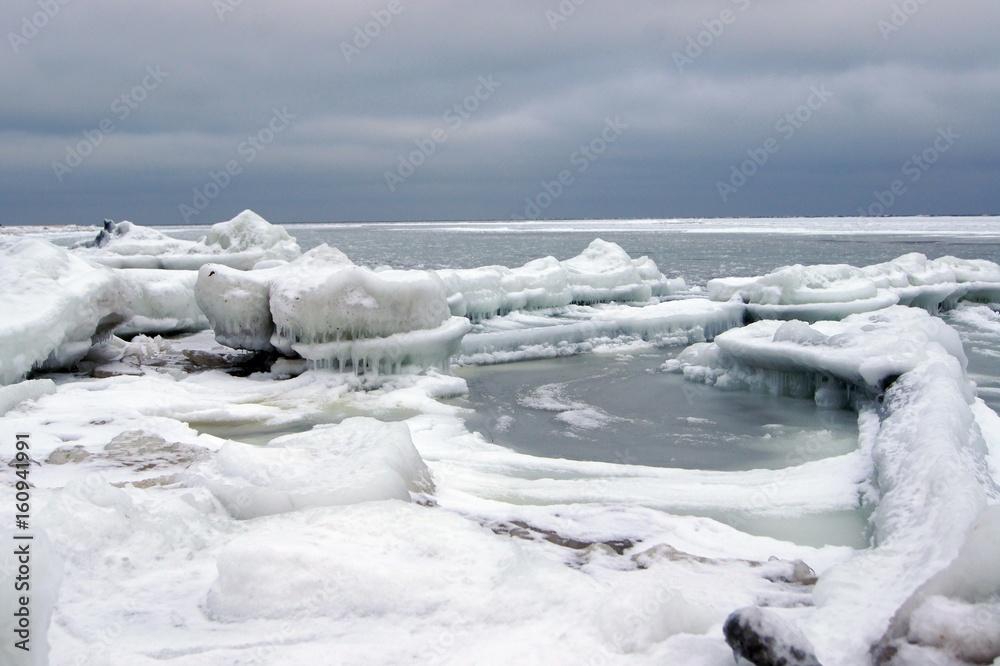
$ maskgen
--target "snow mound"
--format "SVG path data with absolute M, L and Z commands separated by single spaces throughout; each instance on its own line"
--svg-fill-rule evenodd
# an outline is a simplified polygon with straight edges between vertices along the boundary
M 710 280 L 707 285 L 709 298 L 722 302 L 736 297 L 745 302 L 751 316 L 756 319 L 797 319 L 813 322 L 826 319 L 839 319 L 852 314 L 879 310 L 898 303 L 922 308 L 934 314 L 943 309 L 952 309 L 959 300 L 986 302 L 1000 300 L 1000 265 L 984 260 L 965 260 L 948 256 L 933 260 L 920 253 L 910 253 L 890 261 L 861 268 L 843 264 L 784 267 L 764 276 L 752 278 L 726 278 Z
M 318 427 L 309 432 L 278 437 L 263 448 L 235 442 L 225 443 L 214 459 L 189 479 L 189 483 L 208 487 L 231 514 L 238 519 L 247 519 L 299 510 L 310 507 L 342 505 L 389 499 L 409 501 L 411 493 L 433 492 L 430 473 L 413 444 L 406 424 L 397 422 L 388 423 L 365 417 L 349 418 L 338 425 Z
M 106 220 L 103 228 L 94 240 L 80 243 L 73 247 L 73 251 L 94 261 L 115 268 L 154 268 L 176 270 L 196 270 L 206 263 L 212 262 L 236 268 L 249 269 L 263 261 L 289 261 L 302 254 L 299 246 L 283 227 L 271 224 L 252 211 L 246 210 L 230 220 L 213 225 L 205 237 L 196 241 L 189 241 L 172 238 L 158 231 L 126 221 L 118 223 Z
M 123 286 L 120 277 L 112 270 L 92 264 L 46 241 L 31 239 L 22 239 L 0 247 L 0 299 L 4 304 L 4 316 L 0 326 L 0 384 L 13 384 L 34 368 L 61 368 L 71 365 L 85 356 L 94 343 L 111 334 L 114 328 L 129 317 L 128 305 L 122 297 Z
M 452 314 L 467 317 L 474 322 L 519 310 L 533 310 L 566 306 L 572 303 L 583 304 L 618 302 L 645 302 L 656 296 L 664 296 L 687 288 L 682 279 L 667 279 L 648 256 L 633 260 L 618 244 L 595 239 L 581 255 L 561 262 L 550 256 L 531 261 L 520 267 L 491 266 L 468 269 L 449 269 L 436 271 L 447 287 Z
M 207 316 L 219 342 L 237 348 L 261 351 L 276 350 L 286 356 L 299 356 L 323 367 L 367 373 L 398 372 L 408 365 L 445 368 L 471 324 L 467 320 L 451 316 L 445 286 L 436 274 L 424 271 L 375 271 L 356 266 L 337 249 L 322 244 L 291 263 L 262 270 L 243 272 L 212 264 L 201 267 L 195 289 L 198 304 Z

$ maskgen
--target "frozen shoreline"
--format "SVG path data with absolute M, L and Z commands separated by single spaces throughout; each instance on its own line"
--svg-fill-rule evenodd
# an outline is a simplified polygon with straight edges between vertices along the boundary
M 120 355 L 103 379 L 61 374 L 1 388 L 0 439 L 30 431 L 33 445 L 37 541 L 35 576 L 52 584 L 37 591 L 32 612 L 51 615 L 51 663 L 145 664 L 168 659 L 184 664 L 409 662 L 474 663 L 487 657 L 507 662 L 732 664 L 720 627 L 734 608 L 765 605 L 803 631 L 823 664 L 861 664 L 874 646 L 924 658 L 946 651 L 971 658 L 992 648 L 966 639 L 970 616 L 987 635 L 999 625 L 1000 581 L 990 563 L 1000 556 L 1000 495 L 995 482 L 1000 456 L 1000 417 L 975 396 L 961 340 L 951 328 L 925 311 L 899 305 L 814 324 L 768 320 L 741 327 L 743 303 L 692 299 L 519 311 L 476 323 L 464 355 L 493 354 L 500 362 L 605 346 L 694 344 L 669 367 L 695 380 L 806 397 L 831 406 L 859 408 L 860 446 L 850 453 L 803 461 L 791 450 L 784 469 L 714 472 L 532 457 L 490 443 L 467 427 L 467 411 L 444 400 L 467 392 L 466 381 L 431 370 L 409 375 L 359 376 L 297 367 L 236 377 L 210 365 L 230 368 L 245 358 L 215 342 L 210 331 L 168 340 L 141 336 L 113 348 Z M 755 520 L 832 521 L 847 511 L 872 513 L 873 547 L 807 546 L 740 531 Z M 939 264 L 891 274 L 892 288 L 925 290 L 932 311 L 985 264 Z M 861 273 L 815 269 L 824 282 L 777 280 L 782 299 L 827 294 L 819 309 L 866 295 Z M 644 284 L 646 267 L 616 259 L 585 279 L 608 290 Z M 436 314 L 407 326 L 420 332 L 448 317 L 457 300 L 429 277 L 422 294 Z M 357 289 L 384 303 L 376 273 L 357 272 L 345 283 L 353 305 L 367 303 Z M 481 291 L 508 273 L 464 273 L 451 289 L 474 284 L 483 303 L 515 291 Z M 962 316 L 988 329 L 993 319 L 986 305 L 966 304 Z M 286 282 L 285 308 L 306 282 Z

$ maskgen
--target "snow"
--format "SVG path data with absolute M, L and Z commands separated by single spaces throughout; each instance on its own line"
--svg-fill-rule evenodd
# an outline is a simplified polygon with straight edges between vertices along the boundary
M 93 265 L 44 240 L 23 239 L 0 245 L 0 299 L 4 304 L 4 316 L 0 326 L 0 384 L 13 384 L 34 368 L 61 368 L 71 365 L 85 356 L 94 342 L 106 336 L 129 315 L 128 306 L 121 294 L 123 286 L 118 275 L 109 269 Z
M 37 399 L 41 397 L 56 392 L 55 383 L 50 379 L 34 379 L 19 382 L 15 384 L 0 387 L 0 417 L 16 407 L 23 402 Z
M 181 270 L 195 270 L 210 262 L 248 270 L 260 262 L 280 260 L 289 261 L 299 256 L 301 252 L 299 246 L 283 227 L 271 224 L 251 210 L 246 210 L 230 220 L 213 225 L 205 237 L 197 241 L 186 241 L 173 238 L 155 229 L 124 221 L 117 224 L 106 219 L 104 227 L 93 240 L 77 243 L 73 248 L 74 252 L 96 262 L 115 268 L 135 268 Z

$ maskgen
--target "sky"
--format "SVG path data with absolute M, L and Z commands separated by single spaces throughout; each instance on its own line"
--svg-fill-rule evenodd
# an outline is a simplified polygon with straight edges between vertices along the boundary
M 120 0 L 9 0 L 0 7 L 0 137 L 0 224 L 97 224 L 105 218 L 148 224 L 212 224 L 251 208 L 272 222 L 885 215 L 1000 215 L 1000 4 L 994 0 L 830 0 L 617 0 L 420 0 L 305 1 L 185 0 L 142 2 Z

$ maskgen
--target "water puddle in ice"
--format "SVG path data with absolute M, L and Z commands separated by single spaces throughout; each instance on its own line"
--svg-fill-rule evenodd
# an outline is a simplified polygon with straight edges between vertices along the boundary
M 693 469 L 718 470 L 775 469 L 846 453 L 857 448 L 857 421 L 854 412 L 818 408 L 811 401 L 727 391 L 686 381 L 680 375 L 662 373 L 658 367 L 681 349 L 648 351 L 619 355 L 591 354 L 486 367 L 457 367 L 454 373 L 467 379 L 470 394 L 467 402 L 477 413 L 469 418 L 469 427 L 496 443 L 527 454 L 547 457 Z

